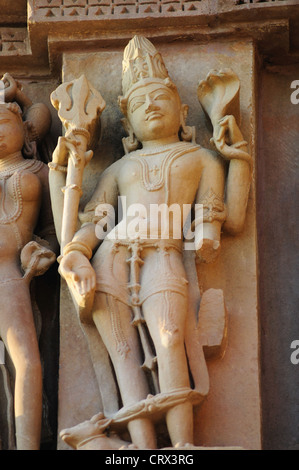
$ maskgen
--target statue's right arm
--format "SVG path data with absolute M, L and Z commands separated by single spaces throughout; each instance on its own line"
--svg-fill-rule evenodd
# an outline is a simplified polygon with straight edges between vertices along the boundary
M 92 252 L 100 244 L 101 240 L 97 236 L 96 226 L 100 218 L 97 212 L 97 208 L 101 205 L 116 207 L 118 199 L 118 192 L 117 175 L 119 166 L 119 162 L 116 162 L 103 171 L 103 172 L 100 176 L 97 186 L 89 202 L 87 203 L 83 212 L 79 214 L 80 222 L 80 227 L 74 236 L 71 243 L 84 243 Z
M 79 217 L 83 223 L 81 227 L 74 236 L 72 241 L 65 247 L 63 256 L 60 263 L 60 274 L 69 282 L 70 282 L 80 295 L 86 295 L 94 289 L 95 285 L 95 273 L 89 261 L 92 257 L 92 253 L 101 242 L 97 236 L 96 231 L 97 218 L 96 211 L 97 206 L 102 203 L 109 204 L 115 207 L 117 203 L 118 187 L 116 178 L 117 174 L 118 164 L 116 163 L 106 169 L 101 175 L 98 184 L 90 201 L 86 206 L 83 214 Z
M 49 165 L 50 169 L 49 174 L 49 183 L 51 203 L 56 234 L 60 245 L 61 242 L 62 214 L 63 214 L 64 196 L 62 189 L 66 183 L 66 174 L 68 157 L 71 150 L 72 143 L 64 137 L 59 137 L 57 145 L 52 156 L 52 161 Z

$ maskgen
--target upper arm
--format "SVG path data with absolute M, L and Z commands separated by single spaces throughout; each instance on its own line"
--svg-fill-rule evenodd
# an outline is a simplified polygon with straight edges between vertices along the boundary
M 95 190 L 90 200 L 86 205 L 83 214 L 80 214 L 80 218 L 83 223 L 89 222 L 93 221 L 96 208 L 99 204 L 109 204 L 116 208 L 118 196 L 118 192 L 117 175 L 119 166 L 117 162 L 107 168 L 101 175 Z

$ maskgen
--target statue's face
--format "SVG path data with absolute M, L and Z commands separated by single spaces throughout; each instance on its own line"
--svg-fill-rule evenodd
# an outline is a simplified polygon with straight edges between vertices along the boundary
M 171 88 L 159 83 L 152 83 L 136 89 L 130 96 L 127 105 L 127 116 L 130 123 L 137 138 L 141 142 L 163 139 L 173 136 L 177 136 L 180 128 L 181 118 L 180 119 L 181 105 L 178 95 Z
M 0 106 L 0 158 L 8 156 L 22 150 L 24 143 L 24 129 L 23 124 L 20 118 L 13 112 L 8 109 L 4 106 Z

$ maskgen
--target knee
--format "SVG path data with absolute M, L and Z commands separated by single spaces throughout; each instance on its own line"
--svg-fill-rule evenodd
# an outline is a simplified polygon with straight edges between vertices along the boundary
M 166 349 L 170 353 L 181 347 L 184 343 L 184 338 L 178 327 L 170 327 L 166 325 L 161 328 L 160 333 L 160 339 L 161 349 L 165 352 Z

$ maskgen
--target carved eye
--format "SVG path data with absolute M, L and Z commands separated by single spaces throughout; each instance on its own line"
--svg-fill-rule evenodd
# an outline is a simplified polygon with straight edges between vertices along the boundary
M 130 112 L 132 113 L 145 103 L 145 100 L 141 100 L 140 98 L 140 100 L 132 102 L 129 106 Z
M 156 95 L 155 94 L 154 100 L 168 100 L 170 99 L 169 95 L 168 95 L 165 93 L 160 93 Z

